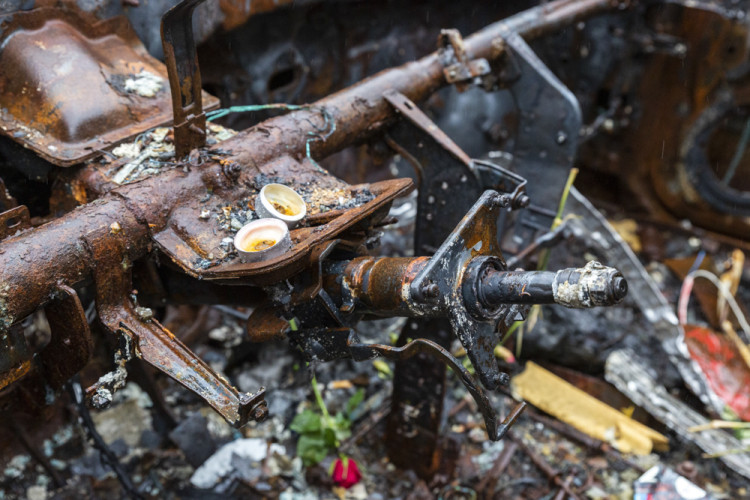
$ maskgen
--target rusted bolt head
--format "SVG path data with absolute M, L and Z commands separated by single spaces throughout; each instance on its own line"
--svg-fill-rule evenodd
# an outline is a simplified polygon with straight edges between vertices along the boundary
M 268 416 L 268 409 L 265 402 L 256 407 L 253 411 L 252 416 L 253 419 L 258 422 L 262 422 L 266 420 Z
M 514 208 L 524 208 L 528 206 L 530 202 L 530 198 L 526 195 L 521 195 L 515 200 L 514 204 Z
M 507 385 L 510 381 L 510 377 L 507 373 L 503 372 L 499 372 L 495 377 L 496 388 L 502 385 Z
M 439 288 L 437 284 L 433 283 L 428 283 L 423 286 L 422 291 L 424 297 L 429 298 L 434 298 L 438 297 L 439 293 Z
M 240 165 L 234 162 L 222 166 L 222 171 L 227 178 L 232 181 L 236 181 L 241 173 L 241 169 Z

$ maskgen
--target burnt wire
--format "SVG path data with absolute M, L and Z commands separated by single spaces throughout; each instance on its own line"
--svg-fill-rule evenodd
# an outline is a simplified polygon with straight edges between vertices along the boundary
M 67 385 L 68 390 L 77 408 L 81 422 L 87 433 L 91 439 L 95 448 L 99 451 L 102 461 L 109 465 L 116 475 L 124 490 L 130 497 L 139 500 L 143 498 L 134 485 L 131 479 L 114 453 L 107 445 L 97 430 L 94 422 L 87 408 L 83 393 L 83 389 L 80 383 L 80 378 L 76 374 Z
M 305 146 L 307 159 L 322 173 L 328 173 L 312 158 L 311 151 L 311 143 L 317 141 L 326 141 L 336 130 L 336 123 L 331 114 L 326 108 L 317 106 L 307 105 L 297 105 L 281 103 L 274 103 L 272 104 L 233 106 L 206 112 L 207 121 L 213 121 L 233 113 L 255 112 L 259 111 L 272 110 L 297 111 L 302 110 L 319 111 L 323 117 L 324 121 L 323 127 L 319 127 L 308 118 L 304 118 L 317 132 L 307 131 L 308 138 Z

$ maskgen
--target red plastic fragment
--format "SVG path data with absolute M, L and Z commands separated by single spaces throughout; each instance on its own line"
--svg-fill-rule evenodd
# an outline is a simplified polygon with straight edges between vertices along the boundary
M 712 390 L 744 421 L 750 421 L 750 369 L 744 361 L 733 342 L 726 336 L 700 326 L 685 325 L 685 341 L 692 359 L 696 361 L 705 375 Z

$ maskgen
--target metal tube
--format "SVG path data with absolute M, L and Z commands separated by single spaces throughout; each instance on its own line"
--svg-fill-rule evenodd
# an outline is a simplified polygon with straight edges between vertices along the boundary
M 620 272 L 613 268 L 604 266 L 592 260 L 584 268 L 568 268 L 556 272 L 540 271 L 491 271 L 482 277 L 477 290 L 478 298 L 486 308 L 495 308 L 502 304 L 547 304 L 554 303 L 573 308 L 584 308 L 614 305 L 623 300 L 628 290 L 627 282 Z

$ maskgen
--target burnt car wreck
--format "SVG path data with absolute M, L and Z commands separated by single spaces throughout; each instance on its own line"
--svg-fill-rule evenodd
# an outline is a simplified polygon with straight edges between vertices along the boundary
M 581 309 L 614 306 L 630 295 L 653 324 L 666 355 L 701 399 L 705 382 L 690 376 L 679 351 L 676 316 L 650 302 L 658 290 L 643 284 L 640 262 L 608 241 L 604 218 L 579 221 L 577 237 L 600 240 L 607 266 L 580 254 L 567 266 L 547 269 L 547 252 L 572 233 L 568 224 L 558 227 L 576 166 L 596 197 L 616 190 L 642 213 L 661 221 L 689 219 L 727 244 L 746 238 L 750 223 L 746 176 L 733 144 L 745 141 L 748 13 L 740 3 L 660 1 L 561 0 L 540 4 L 458 6 L 428 1 L 409 7 L 387 2 L 253 2 L 186 0 L 176 3 L 37 1 L 0 4 L 0 397 L 8 461 L 19 449 L 34 450 L 34 435 L 54 432 L 65 405 L 73 403 L 127 496 L 157 495 L 135 485 L 97 434 L 89 413 L 108 408 L 129 379 L 143 387 L 169 431 L 178 424 L 159 389 L 164 374 L 193 393 L 236 429 L 269 418 L 268 386 L 244 392 L 196 351 L 206 304 L 246 318 L 243 348 L 281 341 L 314 369 L 322 362 L 393 360 L 396 366 L 386 428 L 382 430 L 391 462 L 429 479 L 442 471 L 446 453 L 441 430 L 448 366 L 465 388 L 490 442 L 502 440 L 527 405 L 497 408 L 493 394 L 508 394 L 509 372 L 495 351 L 538 303 Z M 400 249 L 383 242 L 383 231 L 398 224 L 397 204 L 415 190 L 413 226 Z M 398 340 L 361 333 L 360 325 L 375 318 L 408 318 Z M 166 310 L 182 305 L 196 324 L 187 337 L 170 332 Z M 549 475 L 564 496 L 578 497 L 557 473 Z M 46 474 L 65 483 L 43 455 L 37 457 Z M 573 204 L 599 214 L 577 190 Z M 435 14 L 428 23 L 408 17 L 414 11 Z M 365 21 L 359 28 L 342 21 L 346 18 Z

